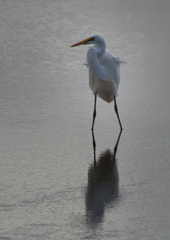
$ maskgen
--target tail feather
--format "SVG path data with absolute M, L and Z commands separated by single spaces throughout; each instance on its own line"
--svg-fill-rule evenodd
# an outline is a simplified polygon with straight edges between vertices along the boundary
M 127 64 L 127 62 L 122 60 L 122 59 L 117 58 L 116 61 L 118 63 L 122 63 Z

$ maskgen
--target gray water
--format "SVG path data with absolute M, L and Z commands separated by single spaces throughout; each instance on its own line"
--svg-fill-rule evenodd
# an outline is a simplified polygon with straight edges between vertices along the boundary
M 31 1 L 15 0 L 0 0 L 0 7 L 0 176 L 0 240 L 65 239 L 75 239 L 166 240 L 170 239 L 170 133 L 170 97 L 169 93 L 170 85 L 170 0 L 114 0 L 74 1 L 41 0 Z M 68 47 L 74 43 L 88 37 L 93 33 L 97 33 L 105 37 L 107 48 L 117 56 L 129 63 L 121 67 L 121 81 L 117 100 L 120 116 L 124 130 L 119 136 L 119 125 L 114 110 L 113 102 L 109 104 L 97 98 L 97 115 L 93 137 L 91 130 L 94 97 L 88 86 L 88 71 L 83 64 L 86 58 L 87 46 L 81 46 L 74 48 Z

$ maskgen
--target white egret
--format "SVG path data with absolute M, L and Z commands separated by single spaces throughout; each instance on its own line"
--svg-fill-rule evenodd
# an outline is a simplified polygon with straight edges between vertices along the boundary
M 119 115 L 116 100 L 117 93 L 120 81 L 120 63 L 126 63 L 113 55 L 111 52 L 106 49 L 106 44 L 104 38 L 99 35 L 95 34 L 86 39 L 72 45 L 71 47 L 74 47 L 80 45 L 94 44 L 94 46 L 90 47 L 87 53 L 87 59 L 86 64 L 89 69 L 89 86 L 90 88 L 93 92 L 95 97 L 94 102 L 94 106 L 92 126 L 92 131 L 93 129 L 96 116 L 96 105 L 97 95 L 105 101 L 109 103 L 113 101 L 114 101 L 114 108 L 119 122 L 120 128 L 122 131 L 122 126 Z

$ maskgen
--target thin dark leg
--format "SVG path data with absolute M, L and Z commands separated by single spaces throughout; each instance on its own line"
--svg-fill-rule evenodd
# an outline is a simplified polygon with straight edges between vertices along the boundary
M 92 126 L 91 130 L 93 130 L 95 120 L 96 116 L 96 103 L 97 97 L 97 93 L 95 93 L 94 107 L 93 115 L 93 119 Z
M 116 97 L 114 95 L 114 108 L 119 122 L 120 128 L 122 130 L 123 130 L 121 122 L 119 116 L 118 109 L 116 101 Z
M 94 133 L 92 129 L 92 134 L 93 146 L 94 160 L 94 165 L 96 168 L 96 143 Z
M 113 160 L 115 160 L 117 151 L 120 138 L 121 137 L 122 129 L 120 129 L 120 131 L 116 144 L 114 148 Z

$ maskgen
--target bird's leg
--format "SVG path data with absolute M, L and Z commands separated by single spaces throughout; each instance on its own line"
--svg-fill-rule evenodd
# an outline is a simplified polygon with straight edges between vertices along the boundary
M 92 134 L 93 146 L 94 160 L 94 165 L 96 168 L 96 144 L 93 128 L 92 130 Z
M 92 126 L 91 130 L 93 130 L 95 120 L 96 116 L 96 103 L 97 97 L 97 93 L 95 93 L 94 106 L 93 117 Z
M 113 160 L 115 160 L 118 147 L 120 138 L 121 137 L 122 129 L 120 129 L 120 131 L 116 144 L 114 148 Z
M 116 101 L 116 97 L 114 95 L 114 108 L 119 122 L 120 128 L 122 130 L 123 130 L 122 126 L 119 115 L 118 110 L 117 104 Z

